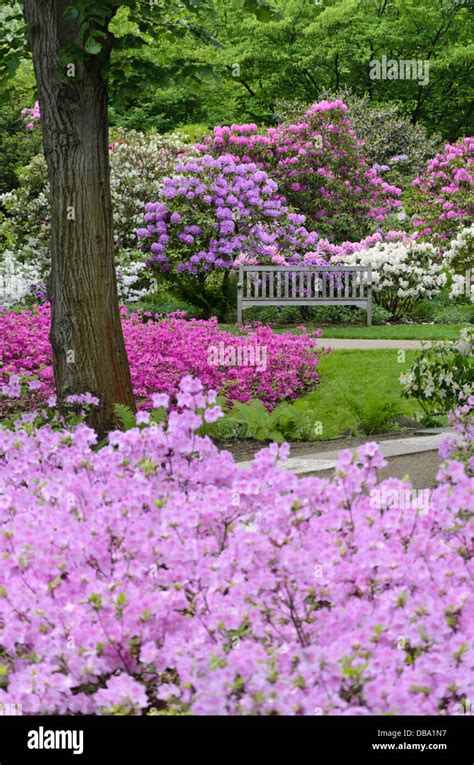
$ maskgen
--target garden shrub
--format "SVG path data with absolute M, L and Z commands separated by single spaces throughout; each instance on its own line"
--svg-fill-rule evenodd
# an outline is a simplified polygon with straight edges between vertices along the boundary
M 204 423 L 199 432 L 211 436 L 213 440 L 248 439 L 259 441 L 281 443 L 287 440 L 293 441 L 314 439 L 315 431 L 315 414 L 313 406 L 307 404 L 303 398 L 291 403 L 287 401 L 280 402 L 271 412 L 257 398 L 245 403 L 234 401 L 231 409 L 225 413 L 224 418 L 210 424 Z
M 365 325 L 367 321 L 367 315 L 366 310 L 354 307 L 340 306 L 321 306 L 319 307 L 310 307 L 309 312 L 309 320 L 319 325 L 328 323 L 337 325 L 346 324 L 361 324 Z M 391 313 L 381 306 L 374 303 L 372 313 L 372 325 L 385 325 L 391 317 Z
M 428 418 L 449 413 L 457 405 L 458 401 L 470 395 L 474 389 L 474 328 L 466 328 L 461 331 L 459 339 L 455 342 L 437 342 L 424 348 L 418 356 L 409 371 L 401 375 L 400 381 L 404 389 L 403 393 L 404 397 L 415 397 Z
M 49 188 L 47 180 L 47 173 L 46 162 L 42 153 L 34 156 L 29 164 L 18 172 L 19 187 L 1 197 L 1 201 L 5 214 L 1 220 L 2 226 L 0 232 L 3 242 L 3 246 L 0 239 L 0 260 L 3 256 L 1 250 L 9 248 L 14 242 L 15 256 L 20 262 L 27 263 L 37 269 L 39 277 L 44 278 L 49 270 L 49 245 L 50 235 Z
M 356 398 L 347 398 L 344 403 L 346 408 L 355 418 L 356 424 L 353 430 L 354 434 L 361 433 L 368 436 L 380 434 L 398 428 L 397 420 L 404 413 L 398 401 L 387 401 L 383 396 L 379 395 L 375 392 L 368 392 L 362 403 Z
M 332 324 L 336 325 L 353 324 L 360 324 L 365 325 L 367 320 L 367 314 L 365 310 L 349 306 L 320 306 L 299 307 L 293 306 L 279 307 L 259 307 L 247 309 L 245 313 L 246 322 L 256 320 L 266 323 L 282 326 L 304 322 L 309 322 L 319 325 Z M 385 325 L 390 318 L 390 313 L 380 306 L 373 304 L 372 323 L 376 325 Z
M 474 319 L 474 306 L 459 299 L 454 302 L 450 294 L 450 288 L 449 283 L 452 279 L 452 275 L 448 274 L 448 279 L 447 286 L 443 288 L 439 295 L 431 299 L 424 299 L 414 305 L 409 313 L 405 314 L 405 318 L 417 322 L 443 324 L 461 324 L 472 323 Z
M 146 135 L 133 131 L 128 132 L 116 128 L 111 135 L 110 151 L 111 191 L 114 222 L 114 238 L 119 269 L 128 271 L 127 276 L 132 276 L 138 262 L 137 255 L 136 229 L 142 220 L 146 202 L 155 199 L 163 182 L 164 177 L 172 173 L 177 162 L 182 160 L 183 156 L 196 153 L 192 147 L 176 139 L 154 134 Z M 10 241 L 14 241 L 18 259 L 35 266 L 43 278 L 49 273 L 49 244 L 50 238 L 49 187 L 45 157 L 40 153 L 19 174 L 19 188 L 2 196 L 2 202 L 5 210 L 3 238 L 5 248 L 7 234 Z M 130 300 L 131 295 L 127 293 L 123 296 Z
M 0 154 L 1 158 L 0 169 L 0 210 L 1 208 L 1 196 L 18 186 L 18 173 L 41 149 L 42 136 L 40 131 L 25 131 L 25 121 L 18 106 L 19 103 L 26 102 L 31 98 L 34 88 L 34 77 L 31 63 L 23 60 L 14 77 L 7 82 L 3 81 L 2 86 L 0 118 Z
M 188 123 L 175 127 L 172 131 L 165 133 L 166 137 L 175 138 L 187 144 L 192 144 L 202 140 L 207 134 L 209 129 L 208 125 L 201 123 Z
M 444 258 L 447 266 L 453 273 L 451 292 L 449 297 L 457 297 L 462 296 L 474 303 L 474 224 L 469 225 L 471 226 L 463 228 L 451 242 L 444 254 Z
M 459 404 L 448 416 L 449 422 L 456 432 L 454 436 L 448 436 L 443 442 L 440 448 L 440 456 L 444 459 L 450 459 L 459 461 L 465 464 L 468 475 L 474 476 L 474 396 L 470 395 L 465 399 L 461 399 Z
M 174 290 L 203 309 L 208 316 L 213 310 L 221 317 L 234 298 L 231 286 L 230 271 L 239 262 L 283 262 L 287 257 L 290 262 L 298 262 L 317 242 L 317 234 L 306 231 L 304 216 L 295 214 L 278 198 L 278 185 L 253 163 L 242 162 L 231 154 L 225 154 L 217 158 L 208 155 L 183 163 L 177 167 L 177 174 L 165 180 L 157 201 L 146 205 L 145 226 L 137 232 L 143 250 L 150 253 L 148 263 L 158 272 L 170 280 Z
M 202 318 L 201 313 L 194 305 L 178 300 L 174 300 L 164 304 L 140 301 L 134 304 L 129 307 L 129 313 L 136 313 L 142 321 L 161 321 L 163 317 L 179 312 L 186 315 L 186 319 Z
M 138 399 L 147 398 L 154 390 L 160 390 L 175 398 L 179 381 L 184 374 L 199 375 L 206 387 L 216 389 L 226 402 L 251 400 L 258 397 L 268 409 L 273 409 L 280 400 L 291 401 L 314 388 L 319 382 L 317 341 L 320 331 L 304 335 L 276 334 L 267 326 L 244 327 L 244 334 L 238 335 L 221 331 L 216 318 L 206 321 L 186 318 L 178 313 L 157 322 L 143 322 L 140 315 L 132 314 L 127 318 L 127 308 L 122 308 L 122 322 L 134 393 Z M 36 400 L 44 402 L 54 391 L 50 346 L 48 340 L 50 317 L 49 305 L 21 312 L 0 311 L 0 382 L 7 383 L 11 375 L 34 375 L 38 377 Z M 23 397 L 11 405 L 20 410 L 29 407 L 28 400 Z
M 244 312 L 244 318 L 246 322 L 261 321 L 259 322 L 283 326 L 293 324 L 300 323 L 302 318 L 301 309 L 296 306 L 286 306 L 276 307 L 270 306 L 268 307 L 262 306 L 260 307 L 251 307 Z M 234 319 L 235 322 L 235 314 Z
M 450 243 L 448 248 L 444 253 L 444 258 L 447 266 L 456 274 L 464 275 L 467 270 L 474 269 L 474 223 L 469 226 L 464 227 Z
M 261 256 L 259 258 L 250 253 L 240 255 L 235 262 L 236 266 L 240 263 L 253 265 L 261 262 L 270 264 L 289 265 L 296 263 L 304 265 L 321 265 L 330 264 L 344 258 L 369 249 L 378 244 L 399 241 L 406 241 L 408 237 L 405 231 L 397 229 L 384 233 L 378 232 L 368 236 L 358 242 L 347 241 L 337 244 L 323 238 L 318 238 L 312 249 L 301 256 L 295 256 L 291 250 L 286 253 L 282 251 L 277 255 L 273 255 L 269 258 Z
M 474 307 L 462 303 L 457 305 L 453 305 L 450 307 L 443 308 L 436 312 L 435 317 L 435 322 L 442 324 L 444 323 L 449 324 L 460 324 L 467 323 L 474 324 Z
M 462 275 L 454 274 L 452 278 L 452 282 L 450 294 L 450 297 L 455 298 L 461 297 L 468 299 L 474 304 L 474 276 L 469 279 L 467 283 L 467 277 Z
M 374 442 L 341 454 L 333 478 L 300 478 L 278 467 L 289 447 L 274 444 L 258 453 L 247 468 L 238 467 L 229 452 L 218 450 L 208 438 L 197 437 L 195 428 L 220 416 L 211 394 L 206 398 L 197 380 L 186 377 L 181 382 L 177 410 L 170 412 L 166 426 L 147 426 L 148 413 L 142 411 L 137 428 L 109 434 L 108 444 L 97 451 L 95 433 L 83 424 L 60 431 L 18 423 L 16 431 L 0 430 L 0 549 L 2 556 L 2 583 L 0 589 L 0 635 L 2 678 L 0 703 L 22 703 L 23 714 L 148 714 L 154 710 L 201 715 L 295 714 L 310 715 L 452 715 L 474 695 L 472 624 L 474 616 L 474 480 L 468 477 L 461 462 L 449 460 L 440 469 L 437 488 L 415 493 L 408 483 L 391 478 L 378 484 L 376 470 L 386 464 Z M 154 395 L 154 407 L 167 407 L 166 395 Z
M 388 182 L 403 189 L 424 169 L 426 164 L 442 147 L 440 134 L 428 135 L 426 128 L 419 122 L 415 124 L 403 112 L 402 105 L 391 103 L 374 103 L 370 101 L 368 94 L 357 95 L 349 90 L 343 90 L 338 92 L 324 91 L 319 96 L 330 101 L 341 100 L 349 108 L 347 113 L 351 126 L 358 138 L 363 141 L 362 151 L 369 167 L 376 167 Z M 279 102 L 278 106 L 279 120 L 288 124 L 301 122 L 308 107 L 301 104 Z
M 303 214 L 322 237 L 326 237 L 333 242 L 356 241 L 373 232 L 391 215 L 401 209 L 400 189 L 384 181 L 375 169 L 369 167 L 361 150 L 361 145 L 348 119 L 346 106 L 341 100 L 320 102 L 312 105 L 298 122 L 261 130 L 255 124 L 233 125 L 229 127 L 216 127 L 212 138 L 208 138 L 197 147 L 218 156 L 225 152 L 232 152 L 246 161 L 255 162 L 277 182 L 280 192 L 294 209 Z
M 41 274 L 34 264 L 21 262 L 16 253 L 6 249 L 0 256 L 0 308 L 9 308 L 21 304 L 42 302 L 46 297 L 46 287 Z
M 195 153 L 192 146 L 174 136 L 151 134 L 145 135 L 135 131 L 127 131 L 116 128 L 111 135 L 112 141 L 110 155 L 112 204 L 114 217 L 114 232 L 116 248 L 121 249 L 136 248 L 136 228 L 142 223 L 145 204 L 154 200 L 162 186 L 164 178 L 173 173 L 176 166 L 184 157 Z
M 406 211 L 411 217 L 417 238 L 426 238 L 444 243 L 456 236 L 457 231 L 472 219 L 474 212 L 473 194 L 474 176 L 474 138 L 466 137 L 453 144 L 446 144 L 443 150 L 428 162 L 426 170 L 413 180 L 411 193 L 407 198 L 405 204 Z
M 438 295 L 446 283 L 446 276 L 436 248 L 431 244 L 404 240 L 406 241 L 383 242 L 364 250 L 359 250 L 349 254 L 334 256 L 333 263 L 341 262 L 347 265 L 371 266 L 373 270 L 373 296 L 376 303 L 389 312 L 393 319 L 399 319 L 410 312 L 415 304 L 423 299 Z

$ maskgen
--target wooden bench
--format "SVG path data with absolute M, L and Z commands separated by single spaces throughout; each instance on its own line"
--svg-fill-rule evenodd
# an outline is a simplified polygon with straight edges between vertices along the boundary
M 372 267 L 352 266 L 248 266 L 240 265 L 237 289 L 237 322 L 242 324 L 242 314 L 245 309 L 257 306 L 285 306 L 289 305 L 304 306 L 329 305 L 357 306 L 367 310 L 367 327 L 372 325 Z

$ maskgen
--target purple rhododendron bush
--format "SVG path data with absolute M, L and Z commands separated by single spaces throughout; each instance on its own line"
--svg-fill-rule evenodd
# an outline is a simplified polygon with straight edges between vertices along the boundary
M 242 162 L 231 154 L 224 154 L 216 159 L 210 155 L 188 161 L 177 166 L 177 174 L 171 178 L 165 178 L 159 201 L 147 204 L 144 220 L 148 227 L 138 229 L 137 235 L 144 250 L 151 253 L 149 263 L 166 272 L 173 268 L 179 273 L 204 273 L 216 269 L 231 268 L 237 255 L 251 253 L 264 259 L 282 250 L 292 252 L 297 262 L 301 257 L 301 252 L 309 251 L 318 240 L 316 232 L 308 232 L 304 226 L 305 216 L 292 213 L 277 194 L 278 185 L 253 163 Z
M 174 314 L 161 321 L 143 322 L 136 313 L 127 318 L 124 308 L 122 320 L 134 391 L 139 399 L 159 390 L 175 398 L 180 380 L 186 373 L 199 376 L 206 388 L 215 388 L 228 401 L 247 401 L 257 397 L 270 410 L 281 400 L 293 400 L 319 383 L 317 341 L 320 331 L 302 335 L 276 334 L 267 325 L 246 326 L 243 335 L 236 336 L 220 330 L 217 320 L 186 320 L 183 313 Z M 50 310 L 48 304 L 18 313 L 0 309 L 0 385 L 6 386 L 4 392 L 11 397 L 9 403 L 0 401 L 0 413 L 20 409 L 45 402 L 54 392 L 50 345 L 48 341 Z M 30 377 L 26 400 L 22 395 L 21 380 Z M 235 363 L 239 359 L 250 363 Z
M 144 714 L 153 710 L 199 714 L 449 714 L 474 693 L 474 652 L 472 644 L 474 560 L 474 481 L 460 461 L 447 460 L 439 471 L 437 488 L 417 507 L 399 499 L 411 487 L 395 478 L 377 483 L 377 469 L 385 464 L 376 444 L 364 444 L 357 455 L 343 451 L 333 479 L 299 478 L 278 468 L 289 447 L 274 444 L 258 453 L 249 467 L 239 469 L 229 452 L 217 450 L 209 438 L 195 435 L 200 424 L 220 416 L 214 393 L 205 397 L 200 381 L 187 376 L 181 381 L 177 401 L 166 425 L 148 425 L 110 434 L 108 444 L 97 451 L 95 433 L 83 424 L 61 431 L 18 422 L 15 430 L 0 430 L 0 544 L 3 564 L 0 591 L 0 701 L 22 703 L 24 713 Z M 166 396 L 153 396 L 155 405 L 166 404 Z

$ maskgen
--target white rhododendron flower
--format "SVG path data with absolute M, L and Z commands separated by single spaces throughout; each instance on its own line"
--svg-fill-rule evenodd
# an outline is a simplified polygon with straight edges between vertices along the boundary
M 444 254 L 445 264 L 457 274 L 464 275 L 467 270 L 474 269 L 474 223 L 468 227 L 464 227 L 450 243 L 448 248 Z
M 22 263 L 14 253 L 10 251 L 4 251 L 0 256 L 0 307 L 9 308 L 17 304 L 23 303 L 27 299 L 33 296 L 33 292 L 32 288 L 42 286 L 41 276 L 35 265 Z
M 143 280 L 144 275 L 150 277 L 145 271 L 146 265 L 145 261 L 132 261 L 122 265 L 118 265 L 116 270 L 117 274 L 117 283 L 120 300 L 124 302 L 137 302 L 147 296 L 150 290 L 149 279 L 148 277 L 145 284 L 140 284 Z
M 393 316 L 398 318 L 409 310 L 419 300 L 436 296 L 446 284 L 447 278 L 437 249 L 429 243 L 420 243 L 410 240 L 378 243 L 374 246 L 354 253 L 335 256 L 331 262 L 360 266 L 373 267 L 372 275 L 374 298 L 377 303 L 391 312 Z

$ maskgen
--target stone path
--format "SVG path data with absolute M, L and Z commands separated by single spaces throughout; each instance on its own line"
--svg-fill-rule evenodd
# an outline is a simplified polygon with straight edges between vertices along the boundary
M 381 339 L 356 339 L 326 338 L 322 337 L 317 340 L 319 347 L 334 348 L 332 349 L 363 350 L 392 349 L 398 350 L 400 349 L 409 350 L 421 350 L 423 345 L 430 344 L 430 341 L 411 340 Z
M 436 433 L 425 431 L 426 435 L 419 435 L 412 437 L 400 439 L 391 439 L 379 442 L 380 451 L 390 464 L 382 472 L 381 479 L 389 476 L 401 478 L 408 473 L 415 488 L 422 488 L 432 486 L 439 465 L 438 448 L 447 435 L 453 434 L 454 430 L 448 429 L 437 429 Z M 303 456 L 291 457 L 281 464 L 281 468 L 301 476 L 314 475 L 323 476 L 330 475 L 336 465 L 340 450 L 323 452 L 319 451 L 315 455 L 307 454 Z M 238 462 L 239 467 L 249 466 L 250 462 Z

